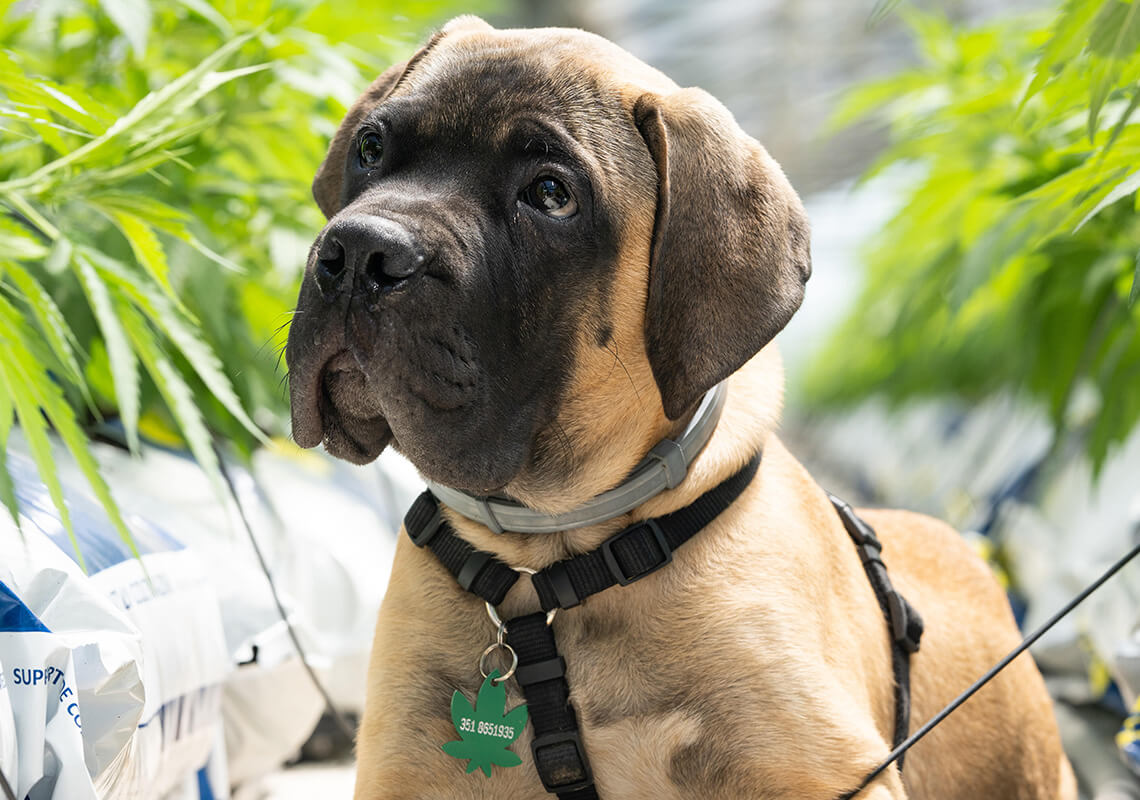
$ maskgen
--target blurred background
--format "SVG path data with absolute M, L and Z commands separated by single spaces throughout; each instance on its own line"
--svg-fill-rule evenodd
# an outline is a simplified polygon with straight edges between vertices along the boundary
M 964 530 L 1002 578 L 1022 626 L 1036 626 L 1134 543 L 1140 530 L 1140 233 L 1136 193 L 1140 185 L 1140 3 L 1135 0 L 849 0 L 711 0 L 698 4 L 661 0 L 305 2 L 283 0 L 17 0 L 0 6 L 0 333 L 0 494 L 9 513 L 0 522 L 0 768 L 19 798 L 349 797 L 353 777 L 346 734 L 360 708 L 368 646 L 400 518 L 419 484 L 413 469 L 392 454 L 360 470 L 291 446 L 281 349 L 309 243 L 323 224 L 308 187 L 338 120 L 368 82 L 455 13 L 478 13 L 499 26 L 572 25 L 605 35 L 684 85 L 700 85 L 721 99 L 784 167 L 812 218 L 814 271 L 803 308 L 779 339 L 790 381 L 782 435 L 825 487 L 859 503 L 903 506 L 936 514 Z M 1140 649 L 1136 634 L 1140 573 L 1129 567 L 1036 646 L 1086 798 L 1138 798 Z M 78 695 L 84 726 L 57 724 L 43 684 L 24 680 L 27 665 L 49 668 Z

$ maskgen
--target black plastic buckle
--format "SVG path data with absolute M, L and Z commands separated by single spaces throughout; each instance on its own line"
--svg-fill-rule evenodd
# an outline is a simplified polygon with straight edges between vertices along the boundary
M 638 523 L 619 532 L 602 543 L 601 547 L 605 563 L 610 573 L 620 585 L 625 586 L 669 564 L 673 559 L 673 553 L 666 539 L 663 531 L 655 520 L 649 519 Z M 652 534 L 662 554 L 662 560 L 634 575 L 626 575 L 622 569 L 613 551 L 614 545 L 626 537 L 636 534 L 643 528 L 648 528 Z
M 415 545 L 420 548 L 427 546 L 442 526 L 442 513 L 438 503 L 429 492 L 424 492 L 416 500 L 406 515 L 404 521 L 406 531 Z
M 845 528 L 857 545 L 870 547 L 881 551 L 882 547 L 873 529 L 861 518 L 855 512 L 849 504 L 833 495 L 828 495 L 841 518 Z
M 908 653 L 918 652 L 925 625 L 918 613 L 897 590 L 892 587 L 887 594 L 888 606 L 888 614 L 894 640 Z
M 537 771 L 546 791 L 552 793 L 567 793 L 589 788 L 594 782 L 591 769 L 585 755 L 585 751 L 578 729 L 564 732 L 553 732 L 536 737 L 532 742 L 532 753 Z M 565 745 L 572 745 L 574 749 L 573 759 L 578 761 L 567 770 L 566 756 L 570 754 Z M 556 763 L 547 759 L 557 759 Z
M 474 583 L 485 566 L 491 561 L 492 557 L 489 553 L 473 550 L 467 557 L 455 578 L 464 591 L 471 591 Z
M 565 677 L 565 661 L 560 655 L 550 659 L 530 664 L 519 664 L 516 670 L 515 677 L 516 681 L 520 687 L 525 688 L 534 684 Z
M 540 572 L 535 576 L 535 580 L 545 577 L 554 593 L 558 608 L 567 609 L 577 606 L 582 602 L 577 593 L 564 562 L 556 562 Z

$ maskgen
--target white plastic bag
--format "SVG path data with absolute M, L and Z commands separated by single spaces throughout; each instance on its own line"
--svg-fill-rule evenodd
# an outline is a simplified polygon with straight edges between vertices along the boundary
M 29 459 L 11 450 L 7 456 L 21 508 L 22 533 L 6 517 L 0 525 L 0 579 L 25 610 L 21 624 L 0 625 L 0 659 L 6 671 L 17 731 L 20 795 L 33 787 L 31 799 L 76 800 L 88 798 L 153 800 L 181 785 L 206 763 L 220 738 L 222 689 L 232 665 L 225 643 L 216 593 L 199 558 L 174 538 L 135 515 L 126 514 L 139 555 L 133 553 L 110 524 L 100 506 L 65 483 L 72 520 L 88 576 L 72 560 L 76 553 Z
M 129 739 L 142 712 L 143 700 L 139 636 L 121 613 L 91 588 L 85 576 L 55 545 L 31 525 L 23 537 L 5 515 L 0 518 L 0 584 L 10 609 L 18 603 L 24 613 L 7 617 L 0 635 L 0 659 L 3 663 L 15 725 L 18 754 L 16 789 L 17 798 L 83 800 L 97 798 L 90 776 L 110 764 Z
M 3 663 L 0 661 L 0 771 L 7 780 L 13 791 L 18 779 L 18 775 L 16 730 Z M 6 601 L 7 593 L 5 589 L 0 586 L 0 617 L 3 617 L 7 608 Z M 0 621 L 0 628 L 4 623 Z

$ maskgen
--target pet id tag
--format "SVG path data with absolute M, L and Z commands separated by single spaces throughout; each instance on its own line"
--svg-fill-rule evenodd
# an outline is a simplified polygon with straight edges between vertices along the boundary
M 485 776 L 490 777 L 492 765 L 511 768 L 522 763 L 520 757 L 507 747 L 522 734 L 528 717 L 526 704 L 522 704 L 505 714 L 506 690 L 497 670 L 491 670 L 486 676 L 478 692 L 474 707 L 459 690 L 454 691 L 451 703 L 452 720 L 461 739 L 442 744 L 442 751 L 458 759 L 470 759 L 465 772 L 469 774 L 481 768 Z

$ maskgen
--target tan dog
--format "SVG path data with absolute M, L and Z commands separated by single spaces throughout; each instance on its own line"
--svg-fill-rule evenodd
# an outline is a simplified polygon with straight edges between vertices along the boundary
M 682 88 L 598 36 L 570 30 L 498 31 L 469 16 L 453 21 L 409 62 L 386 71 L 350 110 L 314 183 L 314 194 L 330 221 L 314 246 L 288 343 L 295 439 L 362 463 L 392 443 L 433 481 L 477 493 L 506 495 L 546 512 L 563 512 L 618 484 L 660 438 L 678 434 L 704 392 L 730 374 L 727 405 L 715 433 L 680 486 L 607 523 L 557 534 L 495 534 L 447 509 L 445 516 L 464 539 L 508 564 L 537 569 L 586 550 L 631 522 L 681 508 L 763 451 L 760 471 L 742 497 L 675 554 L 673 564 L 630 586 L 608 589 L 553 621 L 601 798 L 835 798 L 854 787 L 890 751 L 895 702 L 887 626 L 854 548 L 826 496 L 774 435 L 782 400 L 782 367 L 772 339 L 798 307 L 810 269 L 808 227 L 800 203 L 777 165 L 709 94 Z M 481 682 L 477 659 L 494 635 L 480 600 L 462 590 L 432 555 L 402 537 L 377 628 L 358 754 L 357 799 L 547 798 L 529 756 L 529 729 L 513 747 L 524 763 L 485 778 L 440 751 L 455 736 L 448 708 L 453 689 L 473 697 Z M 902 775 L 892 766 L 860 798 L 1075 799 L 1075 782 L 1060 745 L 1049 698 L 1033 662 L 1025 655 L 910 752 Z M 986 567 L 948 526 L 912 513 L 879 510 L 864 516 L 879 531 L 894 584 L 923 615 L 927 632 L 912 662 L 913 730 L 997 660 L 1020 638 L 1003 594 Z M 506 618 L 538 609 L 530 581 L 523 578 L 500 608 Z M 507 680 L 508 708 L 523 701 L 516 685 Z

